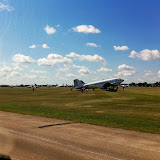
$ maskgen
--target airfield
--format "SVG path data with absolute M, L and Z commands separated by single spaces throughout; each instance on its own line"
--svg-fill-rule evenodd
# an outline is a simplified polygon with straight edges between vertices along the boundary
M 36 88 L 34 93 L 31 88 L 19 88 L 0 88 L 0 110 L 24 114 L 47 117 L 51 118 L 55 118 L 74 121 L 72 122 L 86 123 L 104 126 L 109 127 L 119 128 L 138 131 L 160 134 L 160 88 L 158 87 L 153 88 L 135 87 L 127 87 L 123 92 L 123 88 L 119 88 L 118 92 L 110 92 L 98 89 L 94 90 L 90 90 L 85 93 L 81 93 L 80 90 L 73 89 L 71 92 L 69 88 Z
M 90 90 L 86 93 L 82 93 L 78 90 L 67 88 L 37 88 L 33 92 L 31 88 L 22 88 L 0 88 L 0 138 L 0 149 L 1 153 L 10 155 L 13 160 L 42 159 L 95 159 L 118 160 L 124 160 L 133 159 L 137 160 L 141 159 L 150 160 L 158 160 L 160 156 L 160 88 L 128 87 L 123 91 L 123 88 L 119 88 L 118 92 L 110 92 L 98 89 L 94 90 Z

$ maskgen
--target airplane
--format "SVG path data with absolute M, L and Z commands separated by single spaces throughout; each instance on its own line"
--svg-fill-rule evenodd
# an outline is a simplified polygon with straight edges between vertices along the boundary
M 30 85 L 26 87 L 28 88 L 32 88 L 32 87 L 36 88 L 40 88 L 39 87 L 36 83 L 35 85 Z
M 125 80 L 118 78 L 112 78 L 114 79 L 109 79 L 93 82 L 89 83 L 85 83 L 81 80 L 75 79 L 74 82 L 74 87 L 77 89 L 81 89 L 83 88 L 88 89 L 92 89 L 94 90 L 96 88 L 105 89 L 109 91 L 117 91 L 118 89 L 118 85 L 119 85 Z M 115 88 L 116 86 L 116 90 Z

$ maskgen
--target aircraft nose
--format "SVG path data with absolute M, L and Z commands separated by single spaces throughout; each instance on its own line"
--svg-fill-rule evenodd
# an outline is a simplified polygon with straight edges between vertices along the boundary
M 119 79 L 119 83 L 122 83 L 124 80 L 123 79 Z

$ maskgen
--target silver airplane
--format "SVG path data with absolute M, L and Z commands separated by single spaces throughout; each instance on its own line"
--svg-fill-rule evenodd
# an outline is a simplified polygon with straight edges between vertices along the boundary
M 83 88 L 88 89 L 92 89 L 94 90 L 96 88 L 105 89 L 111 91 L 117 91 L 118 89 L 118 85 L 119 85 L 125 80 L 118 78 L 112 78 L 114 79 L 109 79 L 93 82 L 89 83 L 85 83 L 81 80 L 75 79 L 74 82 L 74 87 L 77 89 L 81 89 Z M 115 88 L 116 86 L 116 90 Z

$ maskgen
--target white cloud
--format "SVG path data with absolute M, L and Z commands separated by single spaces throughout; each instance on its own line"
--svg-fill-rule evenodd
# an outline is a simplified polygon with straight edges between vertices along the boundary
M 51 79 L 45 76 L 40 76 L 40 78 L 43 82 L 45 80 L 49 80 Z
M 129 56 L 129 57 L 134 58 L 140 58 L 138 53 L 136 51 L 132 50 L 130 55 Z
M 63 76 L 65 75 L 61 76 L 60 73 L 56 73 L 56 78 L 58 78 L 58 79 L 63 81 L 70 80 L 67 78 Z M 68 76 L 69 78 L 69 75 Z
M 29 46 L 29 48 L 33 48 L 31 49 L 36 48 L 36 46 L 34 43 L 33 45 Z
M 123 65 L 119 65 L 118 68 L 118 70 L 122 71 L 123 70 L 131 71 L 136 69 L 130 66 L 128 66 L 124 64 Z
M 126 46 L 113 46 L 114 50 L 127 50 L 130 49 Z
M 69 68 L 59 68 L 58 71 L 62 72 L 66 72 L 70 70 Z
M 71 53 L 66 55 L 66 57 L 72 57 L 76 59 L 78 58 L 79 60 L 83 61 L 84 60 L 93 62 L 97 61 L 98 62 L 102 62 L 104 66 L 106 64 L 106 60 L 102 57 L 96 54 L 92 56 L 93 55 L 80 55 L 73 52 L 71 52 Z
M 73 65 L 73 68 L 78 68 L 79 69 L 78 72 L 82 75 L 90 74 L 89 73 L 89 69 L 87 67 L 83 66 L 81 66 Z
M 14 11 L 14 8 L 11 6 L 7 4 L 8 5 L 6 5 L 1 2 L 0 3 L 0 11 L 10 11 L 8 12 Z
M 28 47 L 32 49 L 36 48 L 36 45 L 35 44 L 32 45 Z M 42 47 L 43 48 L 50 48 L 47 44 L 43 44 Z M 42 45 L 37 45 L 37 47 L 40 47 Z
M 83 68 L 78 71 L 81 75 L 83 75 L 89 74 L 89 69 L 87 68 Z
M 63 59 L 63 56 L 56 54 L 51 54 L 53 53 L 49 54 L 47 58 L 50 59 Z
M 50 48 L 47 44 L 43 44 L 42 47 L 43 48 L 47 48 L 45 49 Z
M 45 71 L 33 70 L 29 71 L 33 73 L 34 73 L 47 74 L 49 72 Z
M 152 73 L 148 73 L 150 72 L 146 73 L 145 72 L 144 76 L 152 76 L 154 74 Z
M 112 69 L 107 69 L 109 68 L 100 67 L 102 68 L 96 70 L 99 72 L 112 72 Z
M 117 76 L 130 76 L 134 74 L 135 72 L 136 74 L 136 69 L 134 67 L 128 66 L 124 64 L 123 65 L 119 65 L 118 68 L 119 71 L 120 69 L 120 72 L 118 72 Z
M 45 30 L 47 34 L 54 34 L 56 32 L 56 28 L 55 30 L 54 28 L 49 26 L 48 24 L 44 29 Z
M 17 72 L 14 71 L 10 73 L 9 76 L 9 77 L 20 76 L 21 74 Z
M 95 47 L 99 47 L 100 46 L 94 43 L 86 43 L 87 46 Z
M 128 56 L 132 58 L 137 58 L 141 59 L 145 61 L 152 60 L 160 59 L 160 52 L 157 50 L 153 50 L 145 49 L 143 50 L 138 53 L 136 51 L 132 50 L 130 55 Z
M 1 68 L 0 66 L 0 76 L 4 77 L 2 78 L 6 77 L 7 79 L 11 77 L 18 76 L 21 74 L 15 71 L 14 70 L 13 72 L 14 68 L 12 70 L 12 68 L 5 65 L 4 64 Z
M 73 67 L 73 68 L 86 69 L 88 68 L 84 66 L 79 66 L 74 64 Z
M 66 55 L 66 57 L 70 57 L 79 58 L 80 56 L 80 55 L 73 52 L 71 52 L 71 53 Z
M 105 65 L 106 63 L 105 59 L 102 57 L 96 54 L 95 55 L 91 56 L 93 55 L 82 55 L 78 58 L 81 60 L 93 61 L 92 62 L 94 61 L 101 62 Z
M 118 72 L 117 76 L 131 76 L 136 72 L 134 71 L 120 71 L 122 72 Z
M 5 73 L 0 72 L 0 75 L 1 79 L 6 77 L 8 75 Z
M 58 79 L 63 81 L 67 81 L 70 80 L 63 75 L 60 75 L 60 73 L 58 71 L 56 74 L 56 78 L 58 78 Z M 73 77 L 75 76 L 72 74 L 67 74 L 67 77 L 71 78 L 70 77 L 70 76 Z
M 9 72 L 13 69 L 9 67 L 4 65 L 4 66 L 0 68 L 0 72 Z
M 134 81 L 139 83 L 143 83 L 144 81 L 144 80 L 140 78 L 136 78 Z
M 144 76 L 151 76 L 155 74 L 153 72 L 149 70 L 147 70 L 143 71 L 145 72 Z
M 65 75 L 67 76 L 65 77 L 75 77 L 77 76 L 71 73 L 69 73 Z
M 13 61 L 17 62 L 18 63 L 32 63 L 36 61 L 31 58 L 32 57 L 21 55 L 23 54 L 15 54 L 13 57 Z
M 0 77 L 5 78 L 8 80 L 10 80 L 8 79 L 16 76 L 20 76 L 21 74 L 13 70 L 18 69 L 14 67 L 14 68 L 9 67 L 5 65 L 4 64 L 1 68 L 0 66 Z
M 74 29 L 72 30 L 76 32 L 89 33 L 101 33 L 101 31 L 93 26 L 91 25 L 80 25 L 76 27 L 71 28 Z
M 49 60 L 45 58 L 40 58 L 42 59 L 38 59 L 38 61 L 37 61 L 39 66 L 52 66 L 53 65 L 50 60 Z M 56 65 L 55 64 L 55 66 L 56 66 Z
M 30 79 L 34 79 L 37 78 L 37 75 L 25 74 L 23 75 L 21 75 L 20 78 L 24 80 L 28 79 L 26 80 Z
M 65 64 L 72 63 L 72 60 L 66 57 L 60 56 L 62 55 L 54 54 L 49 54 L 47 58 L 43 58 L 38 60 L 37 63 L 38 61 L 38 65 L 43 66 L 57 66 L 59 64 Z
M 158 76 L 160 79 L 160 69 L 158 72 Z
M 63 77 L 57 77 L 58 79 L 64 81 L 68 81 L 70 79 Z
M 16 66 L 12 69 L 17 70 L 22 70 L 20 71 L 24 70 L 18 66 Z

